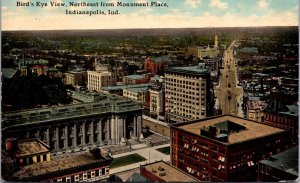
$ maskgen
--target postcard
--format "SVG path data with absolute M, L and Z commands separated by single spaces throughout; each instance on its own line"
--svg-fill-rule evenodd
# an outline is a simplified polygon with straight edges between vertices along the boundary
M 107 0 L 3 0 L 1 4 L 1 144 L 1 177 L 3 181 L 16 182 L 196 182 L 237 182 L 241 181 L 266 182 L 291 181 L 298 180 L 299 62 L 299 25 L 298 20 L 299 4 L 297 0 Z

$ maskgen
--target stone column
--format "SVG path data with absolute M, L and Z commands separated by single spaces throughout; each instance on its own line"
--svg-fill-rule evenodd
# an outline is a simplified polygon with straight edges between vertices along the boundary
M 50 147 L 50 130 L 51 129 L 47 128 L 46 133 L 46 142 L 49 147 Z
M 74 124 L 73 129 L 73 134 L 74 134 L 72 146 L 75 147 L 77 146 L 77 139 L 78 135 L 77 130 L 77 126 L 78 125 Z
M 139 139 L 143 139 L 144 138 L 142 134 L 142 120 L 141 116 L 137 116 L 137 134 L 139 137 Z
M 25 137 L 26 138 L 30 138 L 30 133 L 31 132 L 27 131 Z
M 119 127 L 119 123 L 118 125 L 119 120 L 118 122 L 118 117 L 116 114 L 114 117 L 114 135 L 115 143 L 118 144 L 119 140 L 119 128 L 118 130 Z
M 82 140 L 81 145 L 85 145 L 86 143 L 86 123 L 85 122 L 81 124 L 83 125 L 81 126 L 82 130 Z
M 102 120 L 100 120 L 99 123 L 98 128 L 99 126 L 98 140 L 101 144 L 103 140 L 102 137 Z
M 133 136 L 136 137 L 137 137 L 137 120 L 135 115 L 133 119 L 134 120 L 133 127 Z
M 119 136 L 118 140 L 119 144 L 123 139 L 124 141 L 123 134 L 124 130 L 123 129 L 123 120 L 124 119 L 120 118 L 118 120 L 118 136 Z
M 91 124 L 91 129 L 90 127 L 91 131 L 91 136 L 90 143 L 93 144 L 94 144 L 94 123 L 92 120 L 90 126 Z
M 35 134 L 35 137 L 41 140 L 40 134 L 40 130 L 38 129 Z
M 114 115 L 112 116 L 111 117 L 110 123 L 111 127 L 111 137 L 112 143 L 115 143 L 116 139 L 116 120 Z
M 56 141 L 56 147 L 54 148 L 59 149 L 60 147 L 59 139 L 60 141 L 59 134 L 59 127 L 56 127 L 55 133 Z
M 69 139 L 68 135 L 69 137 L 68 131 L 68 127 L 66 124 L 64 131 L 65 129 L 65 134 L 64 147 L 65 148 L 66 148 L 67 150 L 69 141 L 68 137 Z
M 111 140 L 111 119 L 108 119 L 107 122 L 107 130 L 108 136 L 108 140 Z
M 126 120 L 124 118 L 123 121 L 123 131 L 124 129 L 123 136 L 125 140 L 126 138 L 126 128 L 127 128 L 126 124 Z

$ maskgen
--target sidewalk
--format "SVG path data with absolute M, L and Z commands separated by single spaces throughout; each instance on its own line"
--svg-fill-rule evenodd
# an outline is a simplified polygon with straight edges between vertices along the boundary
M 170 146 L 170 144 L 164 144 L 159 146 L 149 147 L 148 148 L 147 145 L 143 144 L 139 144 L 131 146 L 134 149 L 138 149 L 133 151 L 115 155 L 113 155 L 113 158 L 121 157 L 124 156 L 137 153 L 147 159 L 146 161 L 136 163 L 128 165 L 121 167 L 110 169 L 110 174 L 112 174 L 124 171 L 135 168 L 138 168 L 140 165 L 149 163 L 149 159 L 151 163 L 154 162 L 163 160 L 164 161 L 170 161 L 170 155 L 166 155 L 156 150 L 156 149 L 164 147 Z M 145 145 L 147 147 L 143 148 Z M 144 149 L 139 149 L 141 148 L 142 148 Z

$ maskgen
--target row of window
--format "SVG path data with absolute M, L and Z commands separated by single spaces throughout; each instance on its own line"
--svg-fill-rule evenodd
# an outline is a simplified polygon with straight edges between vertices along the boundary
M 184 91 L 182 89 L 186 90 L 187 89 L 196 91 L 194 90 L 200 90 L 205 91 L 205 86 L 200 87 L 202 88 L 198 87 L 188 86 L 172 84 L 167 84 L 165 88 L 167 90 L 175 90 L 173 91 L 179 90 L 180 92 Z
M 72 175 L 58 178 L 56 179 L 50 180 L 50 182 L 79 182 L 92 180 L 94 179 L 99 180 L 99 178 L 109 174 L 109 169 L 107 168 L 101 168 L 103 169 L 92 170 L 94 171 L 89 171 L 82 173 Z
M 170 78 L 173 76 L 166 76 L 165 82 L 168 83 L 175 83 L 184 84 L 188 85 L 199 86 L 199 79 L 195 78 L 193 79 L 197 81 L 187 81 L 187 78 L 180 79 L 176 79 Z M 201 86 L 203 86 L 206 84 L 202 83 L 201 82 Z
M 271 114 L 272 115 L 268 114 L 265 114 L 265 120 L 270 121 L 277 123 L 283 124 L 288 126 L 292 126 L 294 125 L 293 120 L 292 120 L 285 118 L 275 116 Z

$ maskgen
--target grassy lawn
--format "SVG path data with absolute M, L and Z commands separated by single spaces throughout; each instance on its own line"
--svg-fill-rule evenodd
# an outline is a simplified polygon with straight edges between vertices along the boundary
M 110 163 L 110 168 L 115 168 L 128 165 L 131 164 L 143 161 L 147 160 L 146 159 L 138 154 L 133 154 L 125 156 L 122 157 L 114 158 L 111 164 Z
M 157 149 L 156 150 L 166 155 L 170 155 L 170 146 L 166 147 L 165 147 Z

